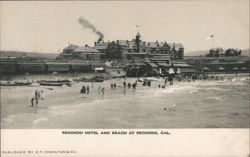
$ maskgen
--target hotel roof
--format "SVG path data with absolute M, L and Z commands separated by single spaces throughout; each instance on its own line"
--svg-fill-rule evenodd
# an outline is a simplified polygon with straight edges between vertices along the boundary
M 74 52 L 87 53 L 100 53 L 100 51 L 99 51 L 94 48 L 87 46 L 80 46 L 78 47 L 72 51 Z
M 73 50 L 77 48 L 79 46 L 72 44 L 70 44 L 70 45 L 63 49 L 64 50 Z

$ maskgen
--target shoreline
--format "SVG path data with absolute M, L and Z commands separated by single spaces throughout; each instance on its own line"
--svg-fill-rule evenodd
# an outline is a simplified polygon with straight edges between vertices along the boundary
M 138 87 L 134 92 L 132 88 L 124 90 L 122 83 L 125 79 L 123 78 L 105 80 L 104 82 L 98 83 L 93 83 L 93 89 L 91 82 L 86 83 L 86 82 L 73 83 L 72 87 L 63 86 L 61 87 L 33 86 L 29 87 L 2 87 L 1 93 L 2 91 L 1 117 L 2 121 L 1 122 L 2 128 L 42 128 L 47 126 L 46 122 L 50 119 L 55 119 L 52 121 L 59 121 L 55 117 L 63 118 L 60 116 L 69 116 L 72 120 L 74 112 L 79 112 L 87 115 L 74 115 L 77 117 L 82 117 L 93 119 L 97 122 L 91 125 L 91 120 L 83 120 L 87 126 L 96 126 L 101 125 L 101 118 L 96 119 L 95 114 L 108 117 L 111 115 L 106 115 L 106 112 L 110 112 L 115 115 L 120 112 L 135 112 L 130 108 L 126 109 L 132 104 L 128 103 L 143 102 L 144 104 L 143 106 L 139 105 L 143 110 L 144 105 L 150 108 L 153 110 L 165 109 L 164 101 L 156 100 L 160 102 L 159 106 L 151 106 L 159 96 L 167 94 L 166 96 L 176 93 L 176 94 L 181 93 L 187 95 L 195 93 L 200 90 L 203 90 L 203 87 L 209 86 L 226 85 L 225 87 L 232 85 L 247 85 L 243 81 L 248 81 L 247 86 L 249 83 L 249 77 L 244 75 L 236 77 L 239 78 L 231 81 L 225 80 L 197 80 L 194 82 L 189 82 L 185 81 L 179 82 L 175 81 L 174 85 L 170 86 L 169 81 L 165 89 L 158 88 L 158 84 L 164 84 L 164 78 L 160 81 L 153 81 L 151 87 L 142 86 L 142 82 L 138 83 Z M 45 100 L 39 100 L 38 107 L 29 108 L 31 96 L 34 94 L 35 90 L 43 90 L 45 94 Z M 85 95 L 80 94 L 80 90 L 83 84 L 90 87 L 90 95 L 83 94 Z M 175 102 L 178 98 L 175 95 L 167 101 L 170 101 L 170 109 L 177 106 Z M 103 98 L 100 97 L 98 90 L 99 85 L 105 88 L 105 93 Z M 111 90 L 110 85 L 112 82 L 117 82 L 117 90 Z M 208 96 L 208 100 L 223 100 L 222 98 L 218 97 Z M 132 83 L 137 79 L 135 78 L 126 78 L 126 81 Z M 152 97 L 152 102 L 144 102 L 144 101 Z M 133 125 L 125 122 L 123 125 Z M 216 90 L 216 86 L 210 89 Z M 116 123 L 117 119 L 112 119 Z M 25 121 L 19 120 L 21 119 L 25 119 Z M 70 126 L 74 124 L 66 124 Z M 185 91 L 189 93 L 182 93 Z M 135 109 L 138 107 L 136 104 Z M 127 117 L 126 113 L 124 116 Z M 14 127 L 13 123 L 15 122 Z

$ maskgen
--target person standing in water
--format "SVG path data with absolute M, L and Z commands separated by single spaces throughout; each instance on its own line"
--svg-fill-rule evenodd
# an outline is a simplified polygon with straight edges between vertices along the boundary
M 128 88 L 132 87 L 131 86 L 130 82 L 129 84 L 128 82 Z
M 38 90 L 36 90 L 35 93 L 35 105 L 39 104 L 38 103 Z
M 102 99 L 104 96 L 104 86 L 101 90 L 102 94 Z
M 123 85 L 125 89 L 126 87 L 126 82 L 124 80 Z
M 112 84 L 111 82 L 111 90 L 113 90 L 114 86 L 113 82 Z
M 35 100 L 36 104 L 34 105 L 38 105 L 38 98 Z
M 89 86 L 87 86 L 87 94 L 89 94 Z
M 100 99 L 101 95 L 101 86 L 99 86 L 98 89 L 98 96 Z
M 31 100 L 31 107 L 34 107 L 34 97 L 32 97 Z
M 38 99 L 38 91 L 36 89 L 35 94 L 35 99 Z

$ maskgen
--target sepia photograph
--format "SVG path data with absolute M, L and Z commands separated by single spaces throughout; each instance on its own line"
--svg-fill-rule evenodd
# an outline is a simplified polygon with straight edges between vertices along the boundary
M 121 157 L 130 156 L 153 157 L 157 156 L 186 157 L 202 156 L 225 157 L 246 157 L 250 155 L 249 143 L 250 113 L 250 45 L 249 35 L 250 19 L 250 0 L 195 0 L 125 1 L 121 0 L 101 1 L 77 1 L 65 0 L 61 1 L 0 1 L 0 69 L 1 157 L 24 157 L 45 156 L 49 157 L 64 156 L 74 157 L 105 156 Z
M 249 19 L 249 0 L 229 1 L 205 1 L 94 1 L 42 1 L 38 2 L 28 1 L 0 1 L 1 40 L 0 63 L 0 83 L 1 129 L 98 129 L 109 128 L 113 129 L 130 128 L 144 129 L 159 128 L 172 128 L 176 129 L 191 128 L 249 128 L 250 114 L 249 96 L 250 88 Z

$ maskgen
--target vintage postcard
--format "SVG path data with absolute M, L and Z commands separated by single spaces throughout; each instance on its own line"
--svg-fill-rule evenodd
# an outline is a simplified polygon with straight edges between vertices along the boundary
M 250 63 L 249 40 L 249 0 L 221 0 L 217 1 L 201 0 L 187 0 L 169 1 L 0 1 L 0 81 L 1 127 L 1 157 L 16 156 L 149 156 L 249 156 L 250 102 Z

